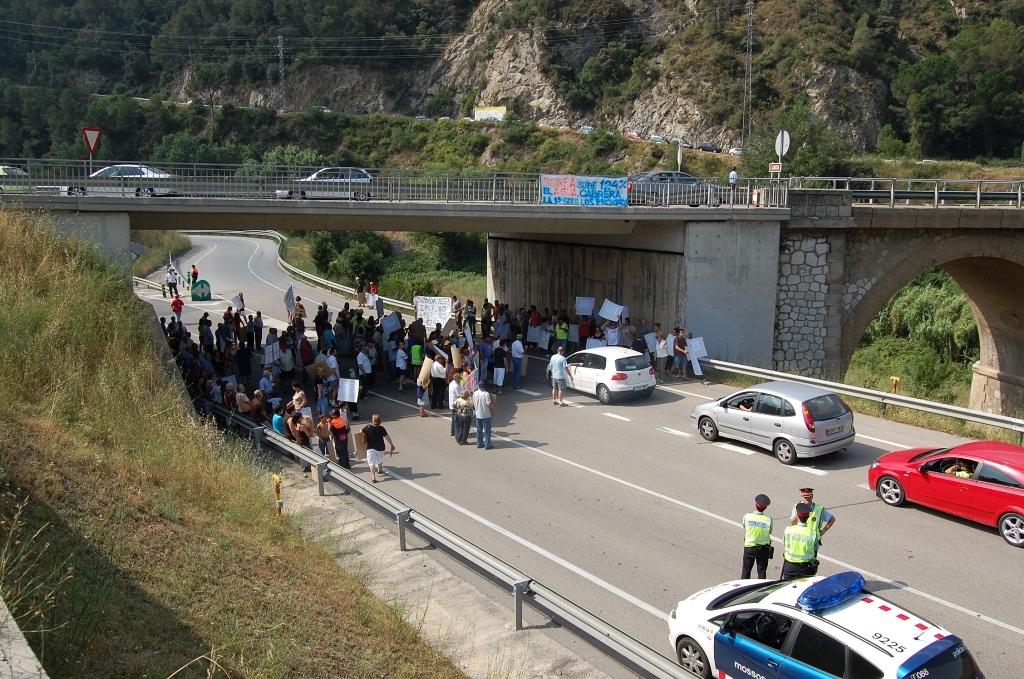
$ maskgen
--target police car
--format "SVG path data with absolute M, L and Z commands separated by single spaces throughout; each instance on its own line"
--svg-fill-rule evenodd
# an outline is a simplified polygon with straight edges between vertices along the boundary
M 678 603 L 669 618 L 669 640 L 682 667 L 701 677 L 723 679 L 835 679 L 982 679 L 984 675 L 962 641 L 946 630 L 864 590 L 864 578 L 852 570 L 829 577 L 814 577 L 786 581 L 738 580 L 705 589 Z

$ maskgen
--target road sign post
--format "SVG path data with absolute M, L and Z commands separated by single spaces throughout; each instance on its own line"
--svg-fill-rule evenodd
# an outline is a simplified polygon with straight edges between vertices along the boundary
M 781 178 L 782 166 L 782 157 L 787 154 L 790 147 L 791 141 L 790 135 L 788 131 L 784 130 L 778 133 L 775 142 L 775 149 L 778 156 L 778 163 L 769 163 L 769 173 L 773 179 Z

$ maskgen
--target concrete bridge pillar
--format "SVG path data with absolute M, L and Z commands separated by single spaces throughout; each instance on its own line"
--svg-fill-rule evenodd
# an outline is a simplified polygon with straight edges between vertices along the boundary
M 128 213 L 105 212 L 77 213 L 54 211 L 51 214 L 58 232 L 66 236 L 72 236 L 95 244 L 108 260 L 122 266 L 127 272 L 131 266 L 130 243 L 130 219 Z

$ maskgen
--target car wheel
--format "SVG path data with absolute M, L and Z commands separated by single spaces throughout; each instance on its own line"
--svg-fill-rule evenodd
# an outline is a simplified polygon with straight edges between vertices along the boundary
M 898 480 L 890 476 L 884 476 L 878 481 L 877 488 L 877 496 L 886 504 L 895 507 L 901 506 L 905 502 L 906 498 L 904 489 Z
M 598 398 L 602 404 L 607 405 L 611 403 L 612 399 L 610 390 L 606 386 L 602 384 L 597 386 L 597 394 Z
M 686 637 L 682 637 L 676 644 L 678 663 L 686 670 L 703 679 L 710 679 L 711 675 L 711 668 L 707 658 L 701 647 L 693 639 Z
M 86 195 L 86 190 L 81 187 L 72 187 L 68 189 L 68 195 L 77 197 Z
M 300 191 L 289 191 L 288 196 L 291 199 L 299 200 L 305 198 L 304 192 Z
M 716 425 L 712 419 L 708 417 L 702 417 L 698 423 L 698 427 L 701 437 L 708 441 L 713 441 L 717 440 L 719 433 Z
M 370 200 L 370 194 L 364 191 L 360 191 L 355 193 L 355 199 L 358 201 L 366 201 Z
M 1009 544 L 1015 547 L 1024 547 L 1024 517 L 1019 514 L 1011 512 L 1003 515 L 999 521 L 999 530 L 1005 541 Z
M 156 194 L 153 188 L 141 188 L 136 191 L 136 195 L 139 197 L 143 197 L 147 198 L 152 197 Z
M 792 443 L 785 439 L 778 439 L 774 444 L 773 451 L 777 459 L 784 465 L 793 465 L 797 460 L 797 456 Z

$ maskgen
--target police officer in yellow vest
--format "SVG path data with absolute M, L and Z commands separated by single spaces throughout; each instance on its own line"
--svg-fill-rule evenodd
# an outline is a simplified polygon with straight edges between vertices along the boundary
M 745 536 L 741 575 L 741 579 L 750 579 L 753 566 L 757 562 L 758 579 L 765 579 L 771 550 L 771 536 L 773 524 L 772 518 L 764 514 L 765 509 L 770 505 L 770 500 L 765 494 L 758 494 L 755 499 L 755 512 L 745 514 L 742 520 Z
M 806 524 L 815 531 L 817 536 L 816 547 L 816 552 L 822 544 L 822 536 L 832 527 L 835 522 L 835 517 L 823 506 L 813 501 L 814 493 L 814 489 L 809 487 L 800 488 L 802 502 L 810 507 L 810 513 Z M 797 522 L 797 511 L 795 506 L 791 514 L 790 524 L 794 526 Z
M 811 511 L 811 507 L 804 503 L 796 504 L 797 523 L 786 528 L 784 536 L 785 553 L 781 577 L 784 580 L 816 575 L 818 567 L 817 554 L 818 535 L 816 531 L 807 524 Z

